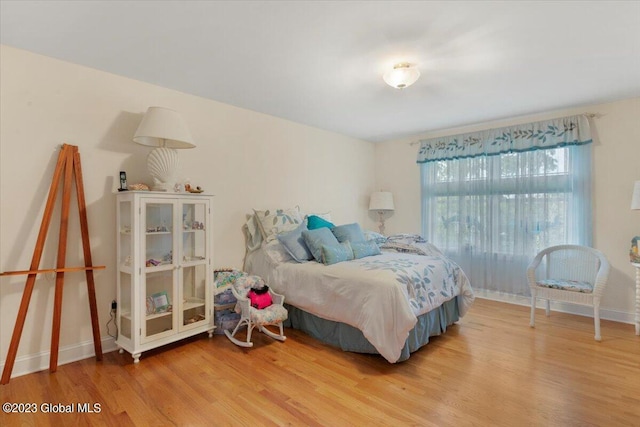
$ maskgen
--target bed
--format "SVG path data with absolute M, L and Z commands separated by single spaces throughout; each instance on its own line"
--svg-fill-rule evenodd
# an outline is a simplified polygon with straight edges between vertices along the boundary
M 441 334 L 467 312 L 474 299 L 474 295 L 467 277 L 457 264 L 447 258 L 436 248 L 416 235 L 397 235 L 378 240 L 379 254 L 327 265 L 316 261 L 298 262 L 291 257 L 278 238 L 248 246 L 244 269 L 250 274 L 261 276 L 273 290 L 284 295 L 289 311 L 288 326 L 301 330 L 322 341 L 347 351 L 379 354 L 392 364 L 409 358 L 411 353 L 428 343 L 430 337 Z

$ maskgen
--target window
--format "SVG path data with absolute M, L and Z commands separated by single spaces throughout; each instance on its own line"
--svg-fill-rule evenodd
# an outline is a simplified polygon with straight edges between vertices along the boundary
M 525 275 L 526 267 L 537 252 L 546 247 L 559 244 L 591 244 L 590 161 L 590 144 L 519 152 L 511 152 L 421 163 L 423 235 L 461 265 L 475 288 L 525 295 L 529 295 Z

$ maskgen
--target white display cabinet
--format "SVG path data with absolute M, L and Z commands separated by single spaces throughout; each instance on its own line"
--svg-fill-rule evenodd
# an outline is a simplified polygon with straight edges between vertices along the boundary
M 211 337 L 214 329 L 211 291 L 213 279 L 212 256 L 212 196 L 191 194 L 141 191 L 126 191 L 117 194 L 117 321 L 118 333 L 116 343 L 120 349 L 130 353 L 137 364 L 142 352 L 207 331 Z

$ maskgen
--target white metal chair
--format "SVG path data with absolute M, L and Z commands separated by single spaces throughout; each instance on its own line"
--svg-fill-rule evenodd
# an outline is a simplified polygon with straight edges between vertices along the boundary
M 603 253 L 590 247 L 575 245 L 560 245 L 547 248 L 538 253 L 527 269 L 527 277 L 531 292 L 531 305 L 530 326 L 535 327 L 535 318 L 536 298 L 546 299 L 546 315 L 550 316 L 550 300 L 566 302 L 576 304 L 592 306 L 594 310 L 595 340 L 601 341 L 599 306 L 601 298 L 606 287 L 610 268 L 610 264 Z
M 271 305 L 262 309 L 258 309 L 251 306 L 249 297 L 247 295 L 251 288 L 260 288 L 265 285 L 264 280 L 258 276 L 244 276 L 236 279 L 231 288 L 234 295 L 237 300 L 236 310 L 240 310 L 241 317 L 240 320 L 232 332 L 225 330 L 225 335 L 235 344 L 242 347 L 252 347 L 251 337 L 253 329 L 257 327 L 259 331 L 263 332 L 270 337 L 280 341 L 285 341 L 286 337 L 283 332 L 283 322 L 288 318 L 288 313 L 286 309 L 283 305 L 284 301 L 284 296 L 276 293 L 269 289 L 272 301 Z M 242 341 L 235 337 L 236 333 L 244 326 L 247 326 L 246 339 Z M 279 327 L 279 333 L 272 332 L 267 328 L 268 324 Z

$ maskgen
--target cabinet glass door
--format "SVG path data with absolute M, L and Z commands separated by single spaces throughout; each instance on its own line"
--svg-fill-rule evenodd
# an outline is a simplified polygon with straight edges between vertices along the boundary
M 182 330 L 194 325 L 199 325 L 208 320 L 205 303 L 206 301 L 206 275 L 207 269 L 205 265 L 196 265 L 194 266 L 187 266 L 180 269 L 182 273 L 182 302 L 183 300 L 181 322 Z
M 142 287 L 145 307 L 141 341 L 145 342 L 173 334 L 176 328 L 176 321 L 173 308 L 176 296 L 174 290 L 177 277 L 177 266 L 174 259 L 175 246 L 174 231 L 174 223 L 176 203 L 157 199 L 149 199 L 143 203 L 143 222 L 145 238 L 143 242 L 144 266 L 142 267 L 144 283 Z
M 181 204 L 182 224 L 181 255 L 179 271 L 180 277 L 180 289 L 182 301 L 182 310 L 179 322 L 182 330 L 194 326 L 198 326 L 209 320 L 205 304 L 207 296 L 207 267 L 206 262 L 208 251 L 207 231 L 208 205 L 205 201 L 186 201 Z

